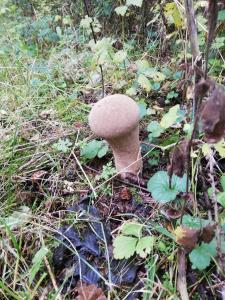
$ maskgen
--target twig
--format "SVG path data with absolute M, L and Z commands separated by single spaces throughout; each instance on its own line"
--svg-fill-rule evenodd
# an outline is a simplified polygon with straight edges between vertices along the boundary
M 104 76 L 103 69 L 101 64 L 99 64 L 101 74 L 102 84 L 102 97 L 106 96 L 105 95 L 105 89 Z M 92 34 L 94 41 L 95 45 L 97 43 L 97 39 L 95 34 L 94 29 L 92 24 L 93 20 L 92 21 L 90 24 L 90 26 L 92 33 Z M 87 16 L 90 18 L 90 15 L 88 7 L 86 0 L 83 0 L 83 1 L 85 8 Z
M 52 282 L 52 284 L 56 292 L 58 293 L 59 289 L 56 282 L 54 275 L 52 272 L 50 265 L 46 257 L 44 257 L 44 261 L 50 277 Z M 62 300 L 62 298 L 60 294 L 58 294 L 55 299 L 58 300 Z
M 200 56 L 199 43 L 198 44 L 197 28 L 195 20 L 195 15 L 192 0 L 185 0 L 185 6 L 187 21 L 187 26 L 189 35 L 189 39 L 191 44 L 192 53 L 194 61 Z
M 182 300 L 189 300 L 189 296 L 187 290 L 186 273 L 186 261 L 185 252 L 183 249 L 179 249 L 178 254 L 178 274 L 177 287 L 180 294 Z

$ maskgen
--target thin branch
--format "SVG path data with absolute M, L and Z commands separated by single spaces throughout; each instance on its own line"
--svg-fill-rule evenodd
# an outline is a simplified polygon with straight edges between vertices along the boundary
M 182 300 L 189 300 L 189 297 L 187 289 L 186 274 L 186 257 L 185 252 L 183 249 L 179 249 L 178 254 L 178 273 L 177 288 L 180 294 Z

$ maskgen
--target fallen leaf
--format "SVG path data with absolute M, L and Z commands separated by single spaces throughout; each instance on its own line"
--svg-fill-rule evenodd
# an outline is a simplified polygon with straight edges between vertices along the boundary
M 35 182 L 42 180 L 48 172 L 44 170 L 40 170 L 35 172 L 34 172 L 31 177 L 31 179 L 34 183 Z
M 223 88 L 218 86 L 215 87 L 215 88 L 208 99 L 207 102 L 203 103 L 201 109 L 201 117 L 203 130 L 205 133 L 205 137 L 208 143 L 215 143 L 219 141 L 223 138 L 225 130 L 225 93 Z
M 215 232 L 216 224 L 208 224 L 207 226 L 203 227 L 202 232 L 200 239 L 204 242 L 206 243 L 210 243 L 214 237 L 215 236 Z
M 181 217 L 182 213 L 182 211 L 180 210 L 175 209 L 171 208 L 167 209 L 162 209 L 159 211 L 169 219 L 177 219 Z
M 174 174 L 180 177 L 182 177 L 184 174 L 186 169 L 186 165 L 188 156 L 188 147 L 189 141 L 187 140 L 183 140 L 177 145 L 172 153 L 171 152 L 170 159 L 170 164 L 167 169 L 168 171 L 169 176 L 173 176 L 171 175 Z
M 177 243 L 183 247 L 187 252 L 189 252 L 193 249 L 194 249 L 198 242 L 198 241 L 200 234 L 200 229 L 191 228 L 181 225 L 182 226 L 178 226 L 174 231 Z
M 132 199 L 132 195 L 130 191 L 127 187 L 125 187 L 120 191 L 119 196 L 121 200 L 130 201 Z
M 99 288 L 95 285 L 87 285 L 83 283 L 80 283 L 78 287 L 76 289 L 77 294 L 78 292 L 78 296 L 74 299 L 77 300 L 106 300 L 106 298 L 101 288 Z

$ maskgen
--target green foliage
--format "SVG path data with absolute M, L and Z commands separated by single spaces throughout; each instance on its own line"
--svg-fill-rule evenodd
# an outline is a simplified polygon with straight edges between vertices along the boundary
M 143 238 L 142 233 L 143 225 L 136 222 L 127 222 L 122 225 L 121 230 L 121 234 L 116 237 L 113 242 L 113 248 L 114 246 L 113 252 L 114 256 L 116 259 L 120 259 L 129 258 L 135 254 L 135 251 L 140 257 L 145 258 L 149 254 L 150 254 L 153 248 L 154 242 L 154 237 L 150 236 L 144 236 Z
M 192 268 L 195 269 L 203 270 L 209 266 L 211 261 L 211 257 L 215 257 L 216 255 L 216 244 L 215 240 L 212 240 L 211 242 L 207 244 L 202 242 L 201 245 L 197 246 L 189 255 L 190 260 L 192 264 Z
M 149 140 L 152 140 L 152 138 L 155 138 L 160 136 L 164 131 L 164 130 L 157 121 L 153 121 L 148 125 L 147 129 L 150 133 L 148 137 L 149 137 Z
M 173 125 L 178 121 L 179 117 L 180 106 L 178 105 L 176 105 L 174 106 L 169 109 L 168 113 L 164 114 L 164 115 L 160 123 L 161 127 L 163 127 L 165 129 L 169 128 Z
M 19 227 L 26 224 L 30 220 L 31 216 L 31 211 L 29 207 L 25 206 L 21 206 L 19 210 L 15 211 L 8 217 L 0 218 L 0 228 L 5 226 L 5 225 L 10 228 L 8 229 L 13 229 Z
M 92 159 L 96 157 L 103 158 L 101 157 L 105 156 L 108 151 L 108 145 L 105 141 L 101 141 L 93 140 L 87 144 L 86 145 L 82 147 L 81 152 L 81 156 L 82 156 L 87 159 Z
M 185 174 L 182 178 L 180 178 L 175 175 L 172 176 L 171 184 L 171 188 L 170 189 L 169 182 L 169 177 L 166 171 L 159 171 L 153 175 L 148 182 L 148 189 L 154 199 L 155 200 L 161 203 L 164 203 L 169 202 L 176 199 L 176 196 L 181 192 L 185 192 L 186 188 L 186 181 L 187 179 Z
M 42 266 L 44 257 L 46 256 L 49 250 L 44 246 L 35 254 L 35 255 L 32 260 L 32 266 L 30 270 L 29 271 L 29 282 L 31 285 L 33 281 L 37 273 L 38 273 Z
M 58 142 L 53 144 L 52 147 L 59 152 L 68 153 L 70 150 L 70 146 L 72 146 L 72 143 L 67 139 L 64 140 L 60 139 L 59 138 Z

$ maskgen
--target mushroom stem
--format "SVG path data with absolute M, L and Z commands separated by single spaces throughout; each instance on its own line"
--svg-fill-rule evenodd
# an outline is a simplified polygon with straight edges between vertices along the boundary
M 97 102 L 92 109 L 89 116 L 89 123 L 92 130 L 96 135 L 107 140 L 113 151 L 117 171 L 121 173 L 127 173 L 138 174 L 142 167 L 142 163 L 140 150 L 139 133 L 139 127 L 138 123 L 140 118 L 139 115 L 139 109 L 136 103 L 130 98 L 124 95 L 116 94 L 117 95 L 108 96 Z

